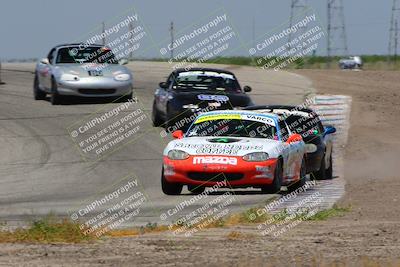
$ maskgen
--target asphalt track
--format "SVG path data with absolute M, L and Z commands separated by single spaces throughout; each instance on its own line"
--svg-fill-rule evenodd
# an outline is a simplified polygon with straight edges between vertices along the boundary
M 12 225 L 31 220 L 51 213 L 63 216 L 70 216 L 95 200 L 103 197 L 131 180 L 137 179 L 141 191 L 147 198 L 140 208 L 140 212 L 132 219 L 127 221 L 122 225 L 141 224 L 149 222 L 160 222 L 160 214 L 167 214 L 164 222 L 170 222 L 194 210 L 213 198 L 217 198 L 221 193 L 211 195 L 170 216 L 166 212 L 185 200 L 193 198 L 185 188 L 183 196 L 164 196 L 160 187 L 161 157 L 163 148 L 170 139 L 161 137 L 162 129 L 151 127 L 150 113 L 153 94 L 159 82 L 164 80 L 171 70 L 171 66 L 167 63 L 135 62 L 128 65 L 133 72 L 135 95 L 148 116 L 138 133 L 139 138 L 97 161 L 84 161 L 79 150 L 71 139 L 68 127 L 80 120 L 97 113 L 99 109 L 109 110 L 122 104 L 103 101 L 94 101 L 76 100 L 67 105 L 53 106 L 47 101 L 34 101 L 32 94 L 34 64 L 3 64 L 2 79 L 6 84 L 0 86 L 0 221 L 6 221 Z M 284 71 L 268 71 L 249 67 L 227 66 L 218 65 L 234 72 L 237 76 L 242 86 L 249 85 L 254 89 L 250 94 L 257 104 L 298 104 L 303 102 L 306 97 L 314 93 L 310 81 L 304 77 Z M 230 205 L 230 211 L 246 209 L 263 204 L 274 195 L 261 194 L 258 189 L 238 190 L 226 190 L 222 192 L 231 192 L 234 200 Z M 98 206 L 92 213 L 85 216 L 92 216 L 122 200 L 122 196 Z

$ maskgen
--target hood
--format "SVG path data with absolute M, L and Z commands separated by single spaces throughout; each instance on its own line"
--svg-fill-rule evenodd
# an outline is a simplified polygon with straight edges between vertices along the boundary
M 167 155 L 170 150 L 175 149 L 184 151 L 191 155 L 220 155 L 243 156 L 249 153 L 256 152 L 265 152 L 269 154 L 271 158 L 277 157 L 280 153 L 279 152 L 285 144 L 280 141 L 275 140 L 258 138 L 226 137 L 215 137 L 210 136 L 206 137 L 188 137 L 171 141 L 164 150 L 164 155 Z
M 80 77 L 90 77 L 88 71 L 95 70 L 101 70 L 103 75 L 101 76 L 106 77 L 112 77 L 116 76 L 112 73 L 118 72 L 123 73 L 130 74 L 129 70 L 124 66 L 122 66 L 118 64 L 110 64 L 106 65 L 100 64 L 57 64 L 54 68 L 54 73 L 60 75 L 64 73 L 69 73 L 78 75 Z

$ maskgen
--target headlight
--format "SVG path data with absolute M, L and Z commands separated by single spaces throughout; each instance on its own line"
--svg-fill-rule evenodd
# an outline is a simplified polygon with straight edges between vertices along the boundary
M 65 73 L 67 74 L 62 74 L 60 79 L 63 81 L 79 81 L 79 77 L 77 75 L 71 74 Z
M 188 158 L 189 156 L 189 154 L 181 150 L 170 150 L 168 153 L 168 158 L 172 160 L 183 160 Z
M 306 143 L 305 148 L 306 153 L 312 153 L 317 151 L 317 146 L 314 144 L 307 144 Z
M 114 79 L 118 81 L 128 81 L 130 79 L 130 75 L 129 74 L 121 73 L 122 74 L 118 74 L 114 76 Z
M 267 153 L 263 152 L 252 152 L 254 153 L 250 153 L 244 156 L 243 155 L 243 160 L 248 161 L 253 161 L 251 162 L 263 161 L 267 160 L 269 157 L 269 155 Z
M 184 105 L 181 107 L 188 109 L 195 109 L 199 108 L 199 106 L 195 104 L 186 104 L 188 105 Z

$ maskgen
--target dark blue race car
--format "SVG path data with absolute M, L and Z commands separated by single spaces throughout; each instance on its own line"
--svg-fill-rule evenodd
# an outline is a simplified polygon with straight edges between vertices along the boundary
M 324 179 L 332 179 L 333 168 L 332 159 L 333 138 L 332 134 L 336 132 L 336 129 L 332 126 L 323 126 L 323 125 L 319 117 L 313 110 L 306 108 L 299 108 L 298 106 L 282 105 L 261 105 L 244 108 L 247 110 L 263 110 L 280 115 L 280 123 L 285 124 L 290 131 L 287 135 L 297 133 L 301 135 L 306 145 L 306 167 L 311 179 L 323 180 Z M 282 129 L 286 129 L 284 126 Z
M 165 82 L 161 82 L 155 93 L 152 111 L 152 118 L 154 126 L 164 126 L 169 133 L 179 129 L 186 130 L 194 120 L 198 114 L 209 111 L 218 110 L 234 109 L 254 105 L 251 99 L 246 93 L 252 91 L 248 85 L 241 88 L 235 76 L 232 72 L 224 70 L 211 68 L 191 68 L 190 70 L 178 69 L 171 73 Z

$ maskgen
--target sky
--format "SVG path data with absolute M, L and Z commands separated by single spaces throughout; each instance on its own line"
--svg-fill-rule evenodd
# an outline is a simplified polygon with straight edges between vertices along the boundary
M 264 40 L 272 32 L 282 29 L 284 24 L 288 22 L 290 15 L 290 0 L 196 0 L 117 0 L 113 1 L 97 0 L 72 0 L 68 1 L 54 0 L 1 0 L 0 19 L 0 60 L 8 59 L 39 58 L 44 57 L 53 46 L 59 44 L 85 40 L 94 34 L 101 32 L 101 24 L 104 20 L 107 27 L 113 25 L 131 13 L 135 12 L 146 32 L 146 40 L 143 41 L 141 51 L 138 51 L 138 57 L 160 57 L 160 48 L 165 46 L 169 42 L 170 34 L 169 30 L 170 22 L 174 22 L 176 37 L 181 33 L 190 32 L 190 25 L 201 25 L 215 15 L 226 14 L 230 25 L 234 28 L 236 35 L 240 39 L 234 48 L 229 51 L 227 55 L 239 55 L 248 56 L 248 49 L 254 44 L 253 37 L 257 40 Z M 343 0 L 345 17 L 347 41 L 349 54 L 357 55 L 366 54 L 386 54 L 388 49 L 389 28 L 392 0 Z M 327 18 L 327 0 L 308 0 L 312 13 L 316 14 L 320 26 L 326 30 Z M 320 40 L 316 55 L 326 55 L 326 38 Z

